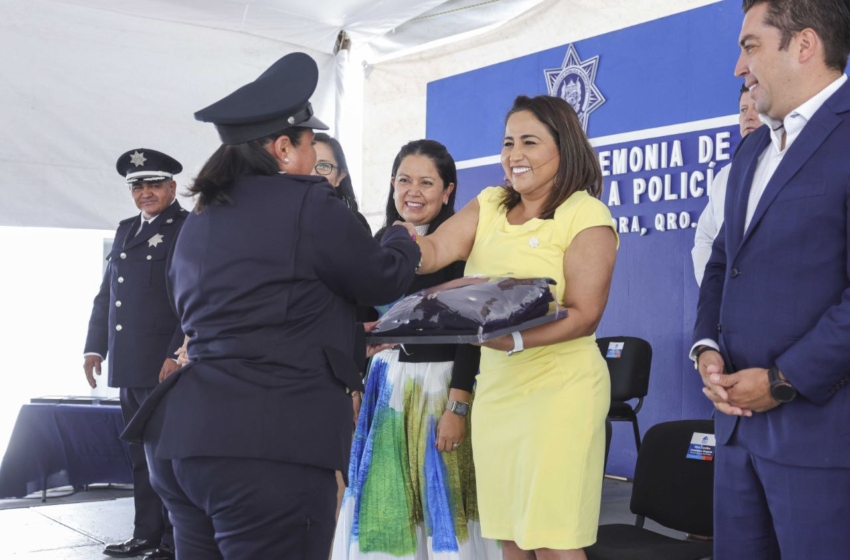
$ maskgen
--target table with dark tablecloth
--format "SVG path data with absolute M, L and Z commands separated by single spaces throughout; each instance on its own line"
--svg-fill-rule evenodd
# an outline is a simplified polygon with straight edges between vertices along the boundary
M 6 452 L 0 467 L 0 498 L 21 497 L 39 491 L 62 486 L 80 487 L 96 483 L 111 483 L 132 484 L 133 480 L 127 445 L 118 438 L 125 427 L 119 406 L 39 404 L 24 404 L 20 411 Z

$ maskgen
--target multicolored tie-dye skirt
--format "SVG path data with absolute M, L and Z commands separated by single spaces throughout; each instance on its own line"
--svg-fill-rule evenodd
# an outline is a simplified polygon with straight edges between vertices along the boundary
M 436 428 L 446 406 L 453 362 L 425 363 L 399 363 L 397 349 L 377 354 L 372 361 L 355 433 L 349 468 L 349 487 L 345 493 L 334 540 L 332 560 L 386 560 L 404 558 L 419 560 L 501 560 L 501 552 L 495 541 L 481 538 L 468 418 L 466 438 L 456 451 L 441 454 L 435 447 Z

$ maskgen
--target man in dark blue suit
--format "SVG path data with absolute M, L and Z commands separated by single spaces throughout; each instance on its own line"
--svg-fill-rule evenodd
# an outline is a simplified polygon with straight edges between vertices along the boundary
M 117 170 L 125 179 L 140 214 L 122 221 L 117 230 L 100 290 L 94 301 L 85 348 L 84 370 L 90 386 L 96 387 L 95 374 L 100 375 L 103 358 L 108 355 L 109 386 L 120 388 L 120 400 L 125 423 L 129 421 L 159 382 L 177 369 L 173 354 L 182 345 L 183 335 L 167 294 L 165 268 L 166 259 L 188 214 L 176 200 L 176 183 L 172 177 L 183 169 L 181 164 L 166 154 L 145 148 L 125 152 L 117 161 Z M 141 445 L 131 444 L 129 448 L 134 480 L 135 525 L 133 538 L 125 542 L 107 546 L 103 554 L 118 558 L 133 557 L 149 551 L 153 560 L 173 558 L 173 536 L 167 513 L 159 497 L 151 488 L 144 450 Z
M 717 449 L 715 477 L 715 557 L 724 560 L 833 560 L 850 556 L 850 398 L 850 359 L 850 159 L 850 87 L 844 74 L 850 49 L 850 5 L 844 0 L 745 0 L 740 57 L 734 73 L 743 78 L 766 125 L 752 133 L 731 166 L 725 210 L 726 222 L 714 246 L 701 290 L 692 352 L 705 385 L 704 391 L 719 411 L 716 421 Z

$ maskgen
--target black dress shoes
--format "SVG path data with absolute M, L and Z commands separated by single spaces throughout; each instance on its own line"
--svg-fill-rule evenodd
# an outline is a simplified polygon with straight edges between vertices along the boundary
M 115 558 L 130 558 L 139 556 L 149 551 L 156 550 L 160 544 L 149 540 L 133 538 L 122 543 L 108 545 L 104 550 L 102 554 Z
M 162 544 L 157 548 L 145 556 L 145 560 L 175 560 L 175 549 L 171 546 L 166 544 Z

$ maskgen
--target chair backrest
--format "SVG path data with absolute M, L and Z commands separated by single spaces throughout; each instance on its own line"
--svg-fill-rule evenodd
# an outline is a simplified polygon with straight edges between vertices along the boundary
M 635 398 L 641 398 L 647 396 L 652 357 L 652 346 L 646 341 L 637 337 L 625 336 L 597 338 L 598 346 L 608 366 L 611 382 L 612 401 L 622 402 Z
M 639 451 L 635 469 L 632 496 L 630 506 L 632 513 L 645 516 L 664 526 L 687 533 L 708 536 L 713 535 L 713 461 L 687 458 L 690 444 L 695 433 L 714 434 L 714 420 L 681 420 L 654 425 L 646 432 Z

